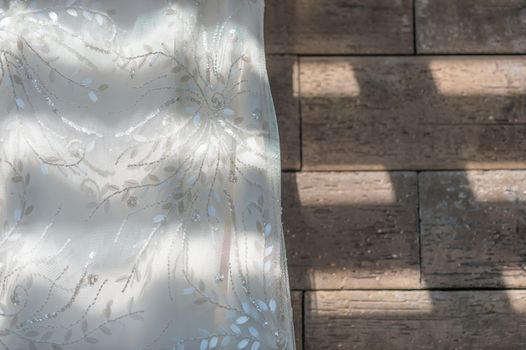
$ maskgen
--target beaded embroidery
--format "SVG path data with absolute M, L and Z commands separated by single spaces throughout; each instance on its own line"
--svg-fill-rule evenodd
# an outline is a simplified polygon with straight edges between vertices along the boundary
M 279 139 L 265 65 L 262 34 L 264 0 L 150 1 L 109 0 L 102 2 L 87 0 L 36 1 L 10 1 L 0 12 L 0 181 L 0 215 L 2 226 L 0 240 L 0 346 L 6 349 L 295 349 L 281 219 Z

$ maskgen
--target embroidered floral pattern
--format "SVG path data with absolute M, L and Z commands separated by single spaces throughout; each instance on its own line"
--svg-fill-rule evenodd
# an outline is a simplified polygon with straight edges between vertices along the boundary
M 294 343 L 281 220 L 279 144 L 275 116 L 266 75 L 262 35 L 263 0 L 106 1 L 102 4 L 85 0 L 63 0 L 50 5 L 12 0 L 0 13 L 0 180 L 5 184 L 0 190 L 0 216 L 3 224 L 0 239 L 0 345 L 7 349 L 294 349 Z

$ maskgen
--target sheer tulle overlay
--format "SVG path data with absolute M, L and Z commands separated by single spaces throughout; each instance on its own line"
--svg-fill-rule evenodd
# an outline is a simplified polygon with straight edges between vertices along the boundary
M 104 1 L 74 0 L 0 1 L 0 231 L 0 349 L 295 349 L 281 218 L 280 155 L 276 118 L 266 72 L 263 42 L 263 0 L 108 0 Z

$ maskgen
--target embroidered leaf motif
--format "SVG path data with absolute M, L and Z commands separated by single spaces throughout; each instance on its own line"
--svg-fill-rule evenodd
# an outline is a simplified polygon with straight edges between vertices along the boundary
M 14 216 L 15 220 L 15 222 L 19 222 L 22 218 L 22 211 L 20 209 L 16 209 L 15 212 Z
M 16 97 L 15 102 L 18 107 L 18 108 L 23 109 L 25 107 L 25 103 L 21 98 L 17 98 Z
M 257 338 L 259 337 L 259 333 L 256 328 L 252 327 L 249 328 L 249 332 L 253 337 Z
M 272 230 L 272 226 L 270 224 L 266 224 L 265 227 L 265 231 L 264 229 L 265 236 L 267 236 L 271 234 Z
M 234 333 L 239 334 L 241 333 L 241 329 L 235 324 L 234 323 L 230 325 L 230 328 Z
M 112 308 L 113 300 L 110 300 L 106 305 L 104 312 L 104 316 L 105 315 L 107 319 L 110 319 L 112 314 Z
M 67 9 L 66 12 L 71 16 L 76 17 L 78 16 L 78 12 L 74 9 L 70 8 L 71 9 Z
M 160 214 L 155 216 L 154 215 L 153 222 L 155 223 L 159 223 L 165 220 L 166 220 L 166 215 L 162 214 Z
M 87 319 L 84 319 L 82 323 L 82 326 L 81 327 L 83 332 L 86 333 L 88 330 L 88 323 Z
M 93 81 L 93 79 L 88 77 L 89 78 L 86 78 L 81 81 L 81 85 L 85 86 L 89 86 Z
M 250 319 L 246 316 L 240 316 L 240 317 L 236 319 L 236 323 L 240 325 L 245 323 Z
M 104 24 L 104 19 L 100 14 L 96 14 L 94 17 L 96 22 L 101 26 Z
M 85 10 L 83 11 L 82 12 L 82 13 L 85 19 L 88 19 L 86 20 L 91 21 L 93 18 L 93 16 L 91 12 Z
M 32 330 L 27 332 L 24 334 L 28 337 L 32 337 L 31 338 L 37 337 L 40 333 L 38 331 Z
M 208 215 L 211 217 L 215 217 L 216 215 L 216 210 L 214 206 L 212 205 L 211 204 L 208 208 Z
M 10 23 L 11 19 L 10 17 L 4 17 L 4 18 L 0 20 L 0 27 L 5 26 L 6 26 Z
M 50 20 L 51 18 L 52 22 L 57 22 L 58 18 L 58 16 L 55 12 L 51 11 L 48 13 Z
M 17 176 L 19 175 L 12 177 L 11 180 L 13 183 L 19 183 L 23 181 L 23 177 L 21 176 Z
M 194 126 L 198 127 L 200 125 L 201 121 L 200 115 L 195 115 L 192 119 L 192 121 L 194 125 Z
M 28 206 L 25 210 L 25 215 L 28 215 L 32 213 L 34 208 L 34 207 L 35 206 L 32 205 Z
M 98 98 L 95 92 L 94 91 L 90 91 L 88 94 L 89 97 L 91 101 L 95 103 L 96 102 L 98 101 Z
M 47 331 L 49 332 L 44 333 L 41 338 L 42 341 L 47 341 L 53 336 L 53 332 L 51 331 Z
M 231 109 L 226 108 L 223 110 L 223 114 L 226 116 L 231 116 L 235 115 L 235 111 Z
M 275 299 L 271 299 L 269 302 L 269 307 L 271 311 L 271 312 L 275 313 L 276 309 L 276 303 Z
M 268 260 L 264 263 L 264 272 L 266 273 L 270 272 L 271 268 L 272 264 L 271 266 L 271 262 L 272 261 Z
M 107 327 L 103 325 L 98 328 L 105 334 L 108 335 L 112 335 L 112 334 L 111 330 Z
M 206 303 L 208 300 L 206 298 L 202 297 L 198 298 L 193 302 L 196 304 L 200 305 Z
M 214 337 L 211 338 L 209 344 L 209 348 L 212 349 L 216 348 L 216 347 L 218 343 L 218 338 L 214 336 Z
M 244 339 L 240 341 L 237 346 L 238 349 L 242 349 L 246 348 L 246 347 L 249 343 L 250 342 L 249 339 Z

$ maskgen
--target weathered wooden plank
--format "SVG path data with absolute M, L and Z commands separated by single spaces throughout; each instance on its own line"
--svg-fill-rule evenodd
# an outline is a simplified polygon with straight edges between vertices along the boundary
M 283 169 L 292 170 L 296 170 L 300 168 L 300 127 L 299 104 L 297 91 L 298 85 L 298 71 L 297 58 L 293 56 L 267 56 L 267 69 L 278 122 L 278 126 L 280 135 L 281 153 L 281 163 Z
M 291 291 L 291 299 L 293 311 L 294 324 L 294 328 L 296 344 L 296 349 L 303 350 L 303 339 L 302 341 L 303 335 L 303 291 Z
M 283 174 L 283 216 L 291 286 L 295 289 L 412 288 L 418 288 L 420 275 L 418 254 L 416 174 L 407 172 L 324 173 L 307 172 L 292 174 Z
M 512 350 L 525 349 L 525 335 L 526 291 L 513 291 L 325 291 L 305 292 L 305 349 L 321 350 L 325 349 L 382 350 L 405 350 L 409 349 L 428 350 L 470 349 L 487 350 L 501 349 Z
M 526 168 L 526 129 L 525 96 L 526 56 L 490 57 L 369 57 L 301 58 L 300 63 L 300 82 L 302 121 L 303 168 L 309 170 L 457 169 L 505 169 Z
M 416 28 L 418 53 L 526 53 L 526 0 L 416 0 Z
M 526 171 L 474 171 L 470 172 L 427 172 L 419 174 L 422 258 L 422 276 L 424 285 L 430 287 L 526 287 Z
M 391 54 L 409 54 L 413 52 L 412 0 L 371 0 L 365 2 L 361 0 L 266 0 L 265 28 L 266 48 L 267 52 L 273 53 L 320 54 L 355 54 L 359 53 L 368 54 L 386 53 Z

